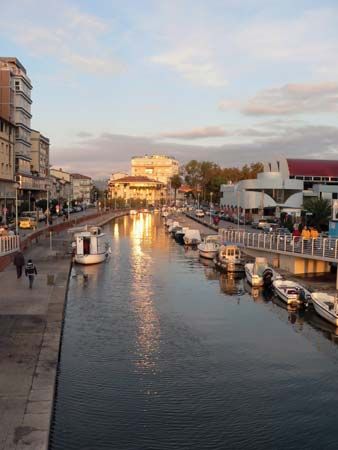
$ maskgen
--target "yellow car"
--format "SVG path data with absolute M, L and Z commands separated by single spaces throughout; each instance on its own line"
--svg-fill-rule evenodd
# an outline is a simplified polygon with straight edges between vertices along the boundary
M 34 218 L 30 217 L 21 217 L 19 220 L 19 227 L 22 229 L 36 229 L 37 227 L 37 222 Z

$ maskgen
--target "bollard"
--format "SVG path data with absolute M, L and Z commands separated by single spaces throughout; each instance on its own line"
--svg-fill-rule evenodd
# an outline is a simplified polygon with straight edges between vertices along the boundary
M 55 275 L 53 274 L 47 274 L 47 285 L 54 285 L 55 283 Z

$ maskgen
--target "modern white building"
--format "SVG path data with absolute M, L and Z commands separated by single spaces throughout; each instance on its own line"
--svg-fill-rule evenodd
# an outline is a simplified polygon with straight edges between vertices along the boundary
M 232 184 L 221 186 L 221 207 L 228 210 L 230 214 L 239 208 L 242 214 L 245 210 L 247 214 L 260 216 L 274 214 L 278 216 L 282 211 L 289 214 L 300 215 L 305 199 L 310 197 L 325 198 L 331 201 L 338 198 L 338 160 L 332 160 L 290 159 L 280 158 L 273 161 L 263 163 L 264 172 L 259 174 L 257 179 L 245 180 Z

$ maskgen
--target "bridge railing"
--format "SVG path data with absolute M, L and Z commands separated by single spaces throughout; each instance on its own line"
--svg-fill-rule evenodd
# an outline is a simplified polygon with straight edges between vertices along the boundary
M 233 230 L 219 229 L 219 234 L 221 235 L 224 242 L 229 242 L 244 245 L 242 246 L 258 249 L 280 252 L 284 252 L 296 254 L 302 254 L 312 256 L 323 259 L 338 259 L 338 239 L 330 238 L 324 238 L 320 237 L 316 239 L 303 239 L 302 237 L 298 237 L 287 235 L 280 235 L 261 233 L 253 233 L 240 230 Z
M 20 237 L 18 236 L 1 236 L 0 239 L 0 256 L 6 255 L 15 252 L 19 250 L 20 246 Z

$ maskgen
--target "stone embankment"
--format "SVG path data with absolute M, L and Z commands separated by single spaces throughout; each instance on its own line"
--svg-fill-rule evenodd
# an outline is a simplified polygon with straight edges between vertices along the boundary
M 83 218 L 43 228 L 29 235 L 23 242 L 23 248 L 26 259 L 31 257 L 36 265 L 38 273 L 32 291 L 28 287 L 28 282 L 24 275 L 18 280 L 13 265 L 8 265 L 0 274 L 1 293 L 0 300 L 0 450 L 47 450 L 54 398 L 57 368 L 58 363 L 66 296 L 71 265 L 71 257 L 65 250 L 64 244 L 66 240 L 65 229 L 86 222 L 102 225 L 119 216 L 126 215 L 126 211 L 113 214 L 84 216 Z M 53 242 L 53 253 L 50 254 L 49 231 L 58 236 Z

